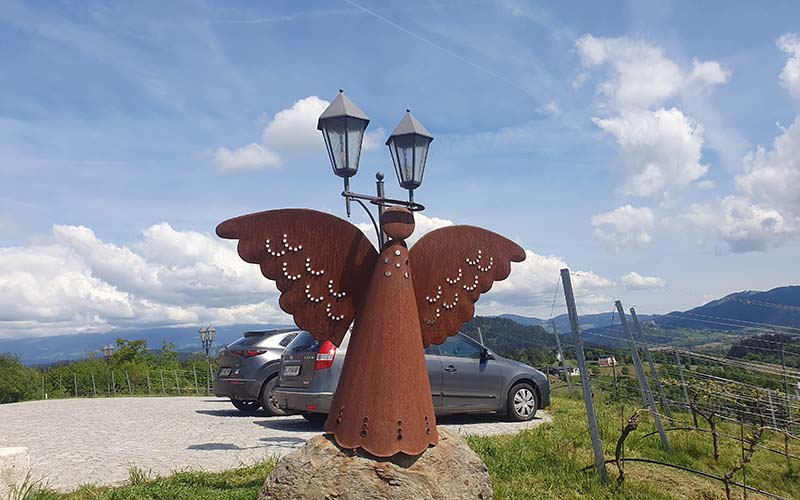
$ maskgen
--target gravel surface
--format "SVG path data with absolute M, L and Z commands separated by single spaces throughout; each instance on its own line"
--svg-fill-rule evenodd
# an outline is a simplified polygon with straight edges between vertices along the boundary
M 117 484 L 127 480 L 129 467 L 135 467 L 161 475 L 182 469 L 224 470 L 270 457 L 282 456 L 300 446 L 309 438 L 320 433 L 322 425 L 308 422 L 300 416 L 268 417 L 259 414 L 246 415 L 233 408 L 227 399 L 208 397 L 132 398 L 73 399 L 40 401 L 0 405 L 0 447 L 25 447 L 29 450 L 34 478 L 43 479 L 52 489 L 69 490 L 84 484 Z M 515 433 L 551 419 L 541 410 L 533 421 L 521 423 L 504 422 L 494 415 L 440 417 L 439 426 L 467 434 L 490 435 Z

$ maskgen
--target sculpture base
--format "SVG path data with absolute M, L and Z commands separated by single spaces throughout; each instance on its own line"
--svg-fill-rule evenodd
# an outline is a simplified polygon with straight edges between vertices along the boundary
M 491 480 L 485 465 L 458 434 L 440 428 L 439 444 L 416 457 L 399 454 L 389 458 L 378 458 L 361 451 L 342 449 L 327 435 L 314 437 L 299 450 L 281 458 L 261 489 L 258 500 L 289 499 L 325 500 L 334 498 L 338 500 L 363 499 L 412 500 L 432 499 L 437 500 L 488 500 L 492 498 Z

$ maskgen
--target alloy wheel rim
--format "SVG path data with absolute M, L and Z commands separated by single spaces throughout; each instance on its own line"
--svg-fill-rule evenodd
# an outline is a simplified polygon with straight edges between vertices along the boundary
M 515 393 L 513 402 L 515 411 L 519 416 L 526 417 L 530 416 L 535 407 L 535 398 L 532 392 L 526 388 L 522 388 Z

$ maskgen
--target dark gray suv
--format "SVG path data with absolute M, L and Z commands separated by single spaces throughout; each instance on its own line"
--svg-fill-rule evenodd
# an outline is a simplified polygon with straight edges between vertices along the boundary
M 271 397 L 272 391 L 277 382 L 281 356 L 284 350 L 300 331 L 295 328 L 281 330 L 253 331 L 244 333 L 243 337 L 223 348 L 218 355 L 218 369 L 214 382 L 214 393 L 220 397 L 228 397 L 237 409 L 247 412 L 254 412 L 263 407 L 266 414 L 270 416 L 287 414 L 275 405 Z
M 527 365 L 499 356 L 460 332 L 441 345 L 430 345 L 425 351 L 434 408 L 437 415 L 460 413 L 498 413 L 518 422 L 532 419 L 538 409 L 550 406 L 550 386 L 546 375 Z M 322 421 L 326 418 L 341 372 L 349 340 L 349 333 L 344 339 L 341 346 L 337 349 L 330 341 L 318 342 L 308 332 L 300 332 L 287 347 L 282 356 L 279 382 L 273 391 L 273 397 L 282 410 L 300 413 L 309 420 Z

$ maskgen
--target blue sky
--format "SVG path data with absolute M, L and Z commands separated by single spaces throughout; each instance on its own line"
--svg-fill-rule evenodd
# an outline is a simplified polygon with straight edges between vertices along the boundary
M 485 226 L 515 239 L 529 251 L 529 259 L 480 303 L 479 311 L 548 316 L 558 269 L 564 264 L 582 273 L 576 284 L 583 311 L 610 311 L 616 297 L 649 313 L 686 308 L 728 292 L 797 284 L 800 219 L 800 28 L 797 2 L 771 2 L 769 10 L 746 2 L 646 2 L 410 1 L 140 2 L 128 5 L 98 2 L 0 2 L 0 256 L 0 335 L 64 333 L 131 326 L 279 320 L 274 288 L 257 280 L 257 270 L 236 262 L 230 246 L 212 236 L 215 224 L 230 216 L 272 208 L 305 206 L 344 216 L 340 180 L 331 174 L 314 118 L 341 87 L 370 117 L 370 148 L 364 152 L 354 189 L 372 192 L 375 170 L 393 170 L 383 142 L 408 107 L 434 136 L 424 182 L 415 196 L 429 208 L 419 228 L 432 228 L 450 221 Z M 389 195 L 402 196 L 393 176 L 387 175 Z M 353 222 L 367 221 L 356 211 Z

